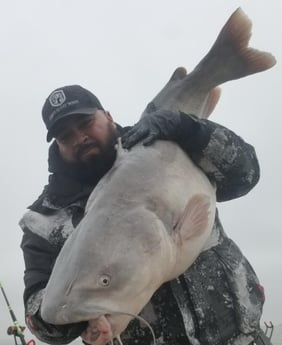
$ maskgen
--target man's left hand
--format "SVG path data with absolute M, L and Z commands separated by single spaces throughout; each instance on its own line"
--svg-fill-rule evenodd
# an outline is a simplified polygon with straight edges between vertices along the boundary
M 153 113 L 149 115 L 142 117 L 137 124 L 136 124 L 127 132 L 122 136 L 122 144 L 125 149 L 129 149 L 137 143 L 141 141 L 146 146 L 151 145 L 154 141 L 158 140 L 165 140 L 176 141 L 181 125 L 181 117 L 179 112 L 175 112 L 164 110 L 158 110 Z

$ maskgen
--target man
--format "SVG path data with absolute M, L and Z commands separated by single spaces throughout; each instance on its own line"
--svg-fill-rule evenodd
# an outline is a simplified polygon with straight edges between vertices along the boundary
M 187 114 L 164 111 L 156 111 L 149 116 L 142 119 L 132 128 L 123 128 L 115 123 L 110 113 L 104 109 L 95 95 L 78 85 L 70 85 L 57 89 L 50 94 L 45 103 L 42 110 L 43 119 L 47 128 L 47 142 L 55 138 L 49 149 L 49 182 L 39 197 L 31 206 L 20 222 L 23 232 L 22 248 L 26 266 L 24 299 L 27 325 L 34 334 L 43 341 L 52 344 L 67 344 L 81 334 L 85 343 L 93 344 L 95 339 L 86 323 L 67 325 L 51 325 L 43 321 L 40 314 L 40 304 L 55 261 L 66 239 L 83 217 L 85 205 L 91 192 L 101 178 L 112 166 L 116 156 L 115 146 L 118 136 L 122 137 L 123 146 L 129 149 L 141 139 L 145 145 L 150 145 L 156 139 L 173 140 L 183 149 L 217 186 L 217 201 L 223 201 L 233 199 L 244 195 L 254 187 L 259 178 L 259 168 L 254 149 L 231 131 L 208 120 L 200 120 Z M 216 215 L 211 239 L 192 267 L 177 279 L 163 285 L 154 295 L 141 314 L 152 326 L 159 344 L 249 344 L 256 337 L 263 304 L 263 293 L 253 270 L 238 248 L 226 235 Z M 149 330 L 137 320 L 133 320 L 122 336 L 123 344 L 151 344 L 152 338 Z

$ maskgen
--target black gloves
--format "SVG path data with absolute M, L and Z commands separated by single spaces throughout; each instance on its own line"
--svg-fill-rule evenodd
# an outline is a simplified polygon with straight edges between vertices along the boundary
M 169 140 L 177 143 L 187 152 L 196 149 L 202 149 L 208 142 L 210 136 L 205 132 L 205 124 L 200 121 L 197 117 L 180 112 L 175 112 L 164 110 L 158 110 L 140 119 L 139 122 L 126 132 L 122 137 L 122 144 L 125 149 L 128 149 L 135 145 L 137 142 L 142 141 L 144 146 L 151 145 L 156 140 Z
M 133 126 L 130 130 L 123 135 L 122 140 L 123 147 L 127 149 L 133 146 L 138 142 L 142 140 L 144 145 L 148 145 L 152 144 L 155 140 L 159 139 L 168 140 L 174 140 L 176 139 L 181 122 L 180 118 L 180 114 L 169 111 L 161 110 L 155 112 L 140 119 L 138 123 Z
M 28 315 L 26 318 L 26 322 L 31 332 L 39 339 L 47 343 L 52 344 L 68 344 L 81 335 L 84 329 L 86 329 L 88 322 L 82 322 L 74 324 L 59 325 L 55 325 L 47 323 L 42 319 L 39 311 L 34 315 Z

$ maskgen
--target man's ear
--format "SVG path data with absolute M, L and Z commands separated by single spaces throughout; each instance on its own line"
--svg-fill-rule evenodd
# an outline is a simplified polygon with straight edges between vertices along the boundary
M 109 122 L 114 123 L 114 121 L 109 111 L 105 111 L 104 113 L 106 117 L 109 121 Z

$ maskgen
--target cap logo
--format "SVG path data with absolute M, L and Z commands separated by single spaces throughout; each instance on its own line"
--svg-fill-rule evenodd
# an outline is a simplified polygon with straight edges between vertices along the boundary
M 51 106 L 56 107 L 60 106 L 61 105 L 65 102 L 66 98 L 65 94 L 64 94 L 63 90 L 57 90 L 52 93 L 49 98 L 49 103 L 50 101 Z

